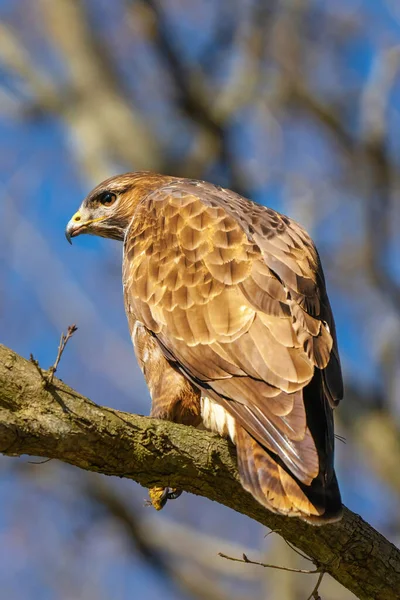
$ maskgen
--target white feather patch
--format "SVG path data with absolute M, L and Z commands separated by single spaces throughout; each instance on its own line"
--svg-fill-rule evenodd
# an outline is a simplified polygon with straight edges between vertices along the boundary
M 235 433 L 236 435 L 235 421 L 234 417 L 227 412 L 223 407 L 213 400 L 207 397 L 201 396 L 201 414 L 203 421 L 203 426 L 207 429 L 217 433 L 223 437 L 230 437 L 235 444 Z

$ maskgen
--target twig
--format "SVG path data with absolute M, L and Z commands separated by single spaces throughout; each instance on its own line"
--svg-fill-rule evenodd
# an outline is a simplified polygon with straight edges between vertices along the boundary
M 45 388 L 52 384 L 55 372 L 56 372 L 63 353 L 67 344 L 69 340 L 72 336 L 77 330 L 77 326 L 74 324 L 68 327 L 66 336 L 62 332 L 61 336 L 57 354 L 54 364 L 50 367 L 46 373 L 43 370 L 40 366 L 38 361 L 34 358 L 33 354 L 30 354 L 30 360 L 37 370 L 42 380 L 42 384 Z
M 48 369 L 48 373 L 47 380 L 48 384 L 51 384 L 53 380 L 55 372 L 56 372 L 63 353 L 67 344 L 69 340 L 72 336 L 77 330 L 77 326 L 74 324 L 68 327 L 66 336 L 62 333 L 60 340 L 60 342 L 56 359 L 53 365 Z
M 236 562 L 246 563 L 263 567 L 303 574 L 313 574 L 320 573 L 316 584 L 307 600 L 322 600 L 318 592 L 321 583 L 326 571 L 324 568 L 318 566 L 313 570 L 309 570 L 286 567 L 259 562 L 250 560 L 244 552 L 242 559 L 231 557 L 219 552 L 218 555 L 223 558 Z M 311 558 L 307 557 L 291 546 L 289 542 L 284 538 L 290 547 L 301 556 L 306 559 L 314 562 Z
M 285 542 L 290 548 L 290 549 L 296 553 L 301 557 L 306 560 L 314 563 L 315 565 L 315 561 L 311 558 L 305 554 L 301 552 L 293 545 L 287 540 L 284 537 L 282 538 Z M 266 538 L 273 533 L 277 533 L 281 535 L 281 530 L 279 529 L 269 531 L 264 537 Z
M 45 387 L 48 385 L 48 379 L 47 377 L 40 366 L 38 361 L 34 358 L 33 354 L 31 352 L 30 357 L 30 362 L 34 365 L 38 372 L 41 378 L 42 382 L 42 386 Z
M 320 595 L 318 591 L 323 578 L 325 574 L 325 571 L 321 571 L 316 584 L 311 594 L 307 599 L 308 600 L 322 600 Z
M 284 538 L 283 538 L 285 542 L 289 547 L 289 548 L 301 557 L 306 560 L 314 563 L 313 559 L 308 556 L 300 551 L 293 545 L 287 540 Z
M 312 574 L 321 573 L 321 568 L 318 567 L 314 570 L 308 570 L 286 567 L 259 562 L 250 560 L 244 553 L 242 559 L 228 556 L 220 552 L 219 551 L 218 556 L 236 562 L 246 563 L 261 566 L 265 568 L 271 568 L 291 572 L 306 574 Z

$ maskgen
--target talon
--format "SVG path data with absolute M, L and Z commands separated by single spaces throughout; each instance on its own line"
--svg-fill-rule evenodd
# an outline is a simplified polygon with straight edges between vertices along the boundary
M 157 486 L 149 489 L 149 495 L 150 501 L 153 507 L 158 511 L 162 509 L 165 505 L 168 499 L 167 494 L 168 496 L 168 488 L 160 487 Z
M 166 488 L 156 486 L 149 489 L 149 496 L 150 500 L 149 502 L 155 509 L 159 511 L 164 507 L 168 500 L 173 500 L 177 498 L 181 495 L 182 491 L 175 488 L 164 487 Z
M 175 488 L 168 488 L 167 497 L 168 500 L 172 500 L 176 499 L 182 494 L 182 490 L 178 490 Z

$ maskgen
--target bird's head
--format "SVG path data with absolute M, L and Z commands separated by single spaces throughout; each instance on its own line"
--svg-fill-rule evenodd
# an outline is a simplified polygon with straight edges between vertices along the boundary
M 134 216 L 135 209 L 141 200 L 154 189 L 171 179 L 161 175 L 145 172 L 139 173 L 129 173 L 113 177 L 106 180 L 93 189 L 83 201 L 79 209 L 72 217 L 68 223 L 65 232 L 67 240 L 71 243 L 72 238 L 84 233 L 119 240 L 123 240 L 127 229 Z

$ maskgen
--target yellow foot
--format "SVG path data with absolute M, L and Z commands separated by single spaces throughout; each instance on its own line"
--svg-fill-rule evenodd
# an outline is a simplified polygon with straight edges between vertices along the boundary
M 183 493 L 175 488 L 163 487 L 157 487 L 150 488 L 149 491 L 150 504 L 158 511 L 164 507 L 168 500 L 176 499 Z

